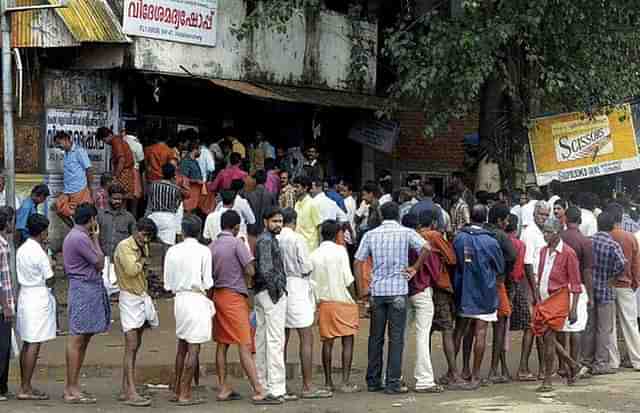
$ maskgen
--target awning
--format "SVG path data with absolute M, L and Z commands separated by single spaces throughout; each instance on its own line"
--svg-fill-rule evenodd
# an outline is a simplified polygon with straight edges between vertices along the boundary
M 360 94 L 351 92 L 312 88 L 272 85 L 233 80 L 213 79 L 211 82 L 215 85 L 221 87 L 246 95 L 259 99 L 273 100 L 283 102 L 300 103 L 328 107 L 355 108 L 373 110 L 383 110 L 387 102 L 386 98 L 370 95 Z
M 82 43 L 129 43 L 130 39 L 125 35 L 117 18 L 105 0 L 69 0 L 66 7 L 53 10 L 41 10 L 12 13 L 12 47 L 67 47 L 78 46 Z M 43 4 L 41 0 L 18 0 L 16 6 L 34 6 Z M 58 4 L 59 0 L 46 0 L 51 4 Z

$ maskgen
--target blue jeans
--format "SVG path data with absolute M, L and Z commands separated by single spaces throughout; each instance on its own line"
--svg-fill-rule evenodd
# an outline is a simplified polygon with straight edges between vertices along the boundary
M 370 322 L 370 334 L 368 344 L 368 364 L 366 380 L 369 388 L 382 388 L 383 350 L 386 330 L 388 325 L 388 332 L 389 340 L 385 388 L 395 390 L 401 387 L 402 361 L 407 315 L 407 296 L 376 296 L 370 298 L 371 317 Z

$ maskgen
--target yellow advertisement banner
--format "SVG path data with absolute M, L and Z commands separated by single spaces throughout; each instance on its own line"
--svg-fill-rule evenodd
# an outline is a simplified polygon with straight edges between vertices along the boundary
M 640 164 L 630 106 L 625 105 L 604 115 L 590 116 L 584 113 L 569 113 L 534 119 L 529 132 L 529 141 L 538 185 L 545 185 L 553 180 L 570 181 L 621 172 L 640 168 Z

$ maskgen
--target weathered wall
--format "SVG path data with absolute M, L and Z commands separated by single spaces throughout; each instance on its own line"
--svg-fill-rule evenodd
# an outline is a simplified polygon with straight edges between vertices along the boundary
M 241 24 L 246 14 L 245 2 L 240 0 L 218 0 L 217 47 L 205 47 L 139 37 L 135 37 L 132 49 L 133 65 L 136 69 L 184 75 L 183 67 L 193 75 L 212 78 L 256 80 L 281 84 L 309 84 L 337 89 L 351 89 L 346 81 L 348 77 L 353 43 L 351 37 L 351 24 L 348 16 L 324 10 L 319 11 L 317 19 L 307 19 L 302 15 L 296 15 L 290 21 L 287 32 L 282 34 L 270 30 L 260 29 L 240 43 L 230 29 Z M 370 56 L 364 91 L 374 91 L 376 77 L 375 66 L 376 57 L 374 53 Z M 376 51 L 377 25 L 373 23 L 361 22 L 361 32 Z M 317 63 L 311 67 L 305 64 L 305 55 L 308 59 L 312 53 L 317 59 Z

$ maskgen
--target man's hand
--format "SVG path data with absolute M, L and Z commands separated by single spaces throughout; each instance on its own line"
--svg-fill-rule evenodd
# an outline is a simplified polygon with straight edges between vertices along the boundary
M 575 307 L 571 309 L 568 319 L 570 324 L 572 324 L 576 323 L 578 318 L 577 314 L 577 310 Z
M 4 320 L 6 323 L 13 324 L 15 318 L 15 314 L 14 313 L 11 309 L 5 308 L 3 312 Z
M 616 278 L 611 278 L 613 279 L 609 279 L 607 284 L 608 288 L 614 288 L 616 284 L 617 280 Z
M 407 280 L 411 280 L 416 274 L 417 273 L 417 269 L 411 266 L 407 268 L 406 267 L 405 272 Z

